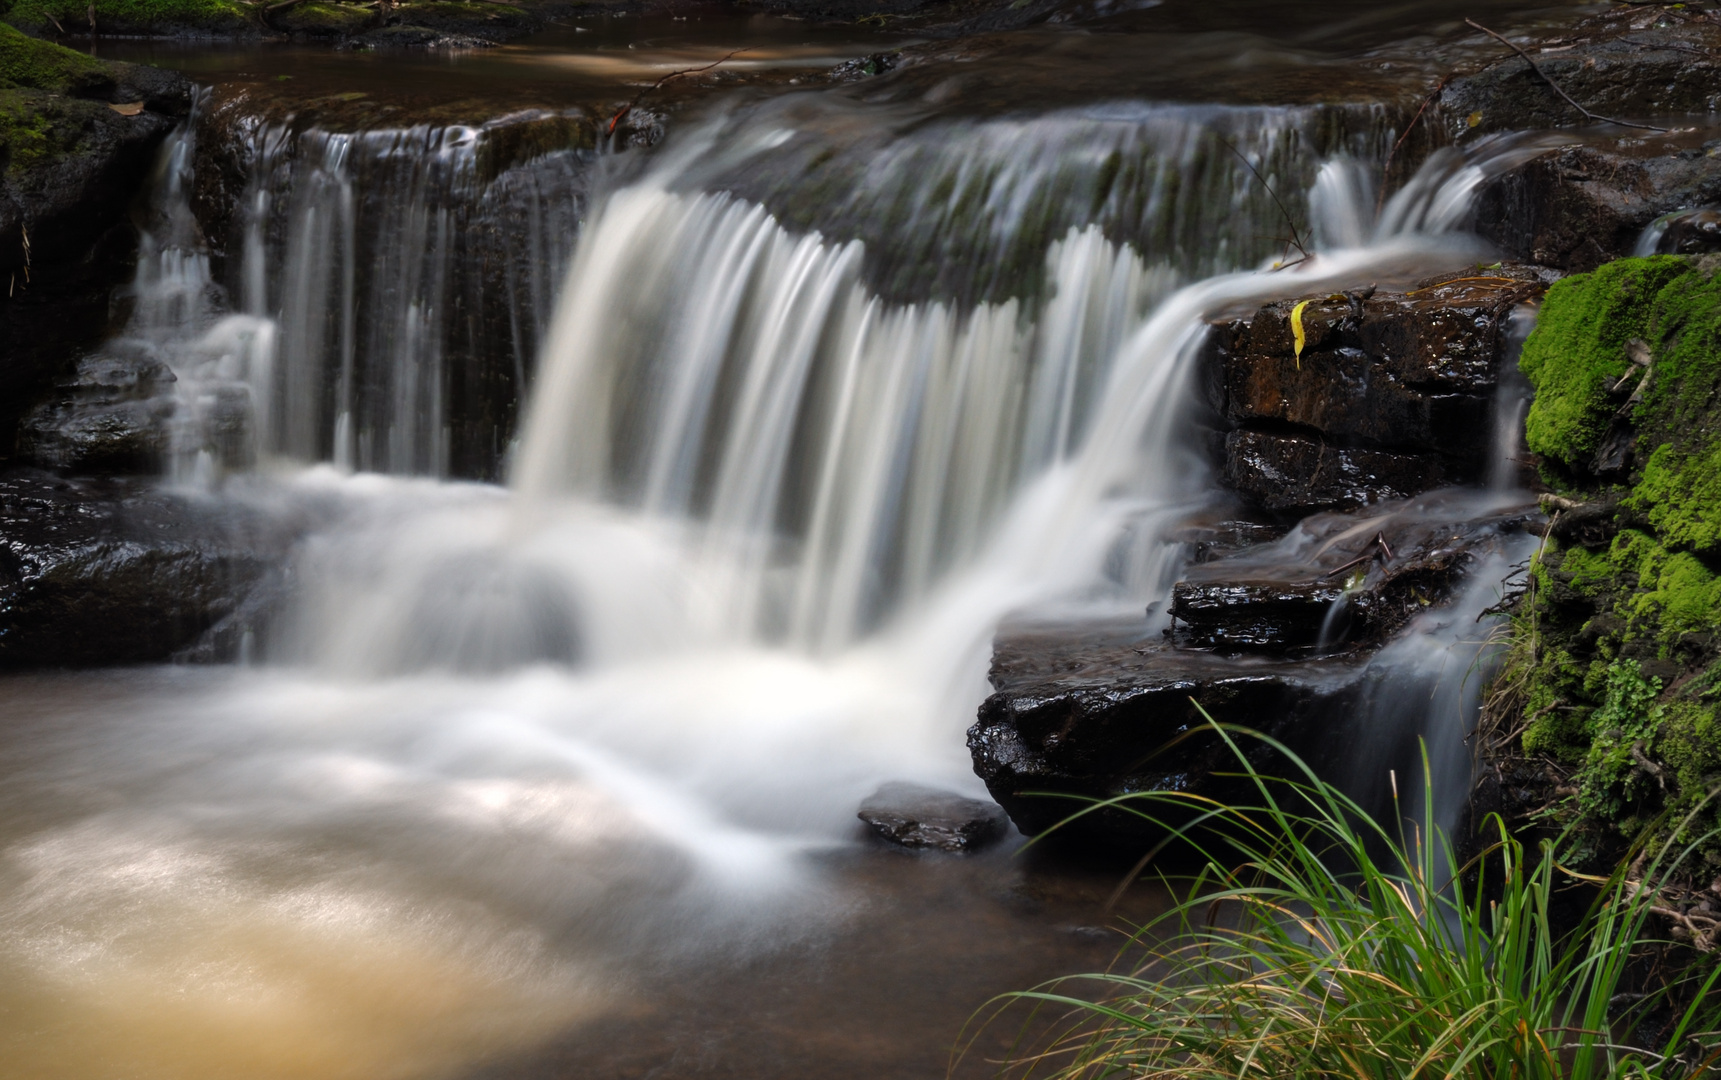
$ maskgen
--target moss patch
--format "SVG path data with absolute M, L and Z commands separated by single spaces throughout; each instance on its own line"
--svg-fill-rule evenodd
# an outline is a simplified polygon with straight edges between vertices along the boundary
M 31 38 L 8 25 L 0 24 L 0 89 L 35 89 L 81 96 L 105 93 L 114 85 L 114 77 L 106 65 L 84 54 L 52 43 Z
M 1548 292 L 1537 326 L 1524 348 L 1520 365 L 1538 392 L 1526 421 L 1526 444 L 1531 451 L 1565 464 L 1582 467 L 1595 456 L 1616 405 L 1610 401 L 1605 387 L 1629 368 L 1625 345 L 1632 338 L 1650 336 L 1653 319 L 1653 301 L 1671 279 L 1688 274 L 1687 260 L 1669 256 L 1618 261 L 1556 283 Z
M 95 0 L 94 7 L 98 32 L 145 34 L 184 33 L 228 34 L 258 32 L 263 29 L 252 8 L 235 0 Z M 90 4 L 84 0 L 17 0 L 5 17 L 6 22 L 32 33 L 49 33 L 56 29 L 55 24 L 71 32 L 88 30 Z
M 1585 527 L 1555 531 L 1532 567 L 1530 588 L 1514 619 L 1512 648 L 1501 685 L 1514 686 L 1512 722 L 1525 755 L 1555 761 L 1568 777 L 1551 812 L 1561 820 L 1576 821 L 1600 848 L 1635 838 L 1654 822 L 1676 823 L 1705 800 L 1721 771 L 1721 434 L 1721 259 L 1658 258 L 1621 260 L 1550 288 L 1521 363 L 1537 393 L 1527 423 L 1527 443 L 1544 458 L 1544 473 L 1596 507 L 1618 506 L 1613 514 L 1591 510 Z M 1625 349 L 1633 337 L 1650 346 L 1649 374 L 1614 385 L 1632 366 Z M 1630 446 L 1630 464 L 1601 478 L 1596 471 L 1598 449 Z M 1712 866 L 1721 866 L 1721 843 L 1709 841 L 1704 856 Z

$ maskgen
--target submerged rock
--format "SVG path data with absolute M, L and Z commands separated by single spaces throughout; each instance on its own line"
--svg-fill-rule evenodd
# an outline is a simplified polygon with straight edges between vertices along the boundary
M 1002 836 L 1006 826 L 1005 812 L 998 806 L 937 789 L 904 782 L 891 782 L 883 785 L 861 804 L 857 816 L 883 839 L 907 848 L 936 850 L 958 853 L 976 850 Z
M 71 481 L 32 471 L 16 471 L 0 476 L 0 668 L 138 663 L 167 659 L 243 606 L 249 593 L 279 566 L 291 537 L 278 524 L 242 507 L 175 495 L 137 481 Z

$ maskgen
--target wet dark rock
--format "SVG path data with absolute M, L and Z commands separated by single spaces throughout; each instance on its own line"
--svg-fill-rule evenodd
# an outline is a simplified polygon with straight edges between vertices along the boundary
M 109 336 L 110 292 L 129 277 L 137 239 L 126 215 L 150 172 L 156 148 L 190 107 L 190 84 L 182 75 L 130 64 L 105 64 L 1 29 L 0 51 L 50 50 L 31 59 L 44 74 L 0 91 L 7 118 L 0 122 L 0 458 L 11 450 L 16 421 L 46 381 L 64 373 L 72 358 Z
M 998 806 L 937 789 L 904 782 L 891 782 L 883 785 L 862 803 L 857 816 L 884 840 L 912 849 L 930 849 L 958 853 L 976 850 L 1002 836 L 1006 824 L 1005 813 Z
M 171 494 L 143 481 L 73 481 L 30 470 L 0 474 L 0 668 L 98 665 L 160 661 L 197 642 L 206 631 L 244 606 L 248 593 L 280 564 L 291 534 L 280 524 L 242 506 Z
M 346 47 L 353 48 L 479 49 L 492 47 L 497 43 L 489 38 L 461 33 L 450 33 L 429 27 L 408 25 L 395 25 L 370 30 L 349 40 Z M 504 28 L 496 28 L 491 31 L 497 37 L 510 37 L 515 35 L 498 31 Z
M 1282 526 L 1249 520 L 1225 519 L 1211 522 L 1193 522 L 1169 531 L 1165 539 L 1190 545 L 1190 562 L 1202 563 L 1250 546 L 1278 539 L 1287 531 Z
M 1586 272 L 1605 262 L 1634 253 L 1639 237 L 1665 213 L 1721 202 L 1721 168 L 1716 164 L 1721 145 L 1690 147 L 1677 138 L 1646 136 L 1626 141 L 1626 147 L 1574 146 L 1553 151 L 1490 180 L 1477 195 L 1477 231 L 1511 255 L 1571 272 Z M 1706 250 L 1714 227 L 1696 217 L 1664 239 L 1675 246 L 1661 249 L 1694 252 Z
M 70 376 L 57 382 L 53 394 L 26 414 L 19 424 L 16 460 L 60 473 L 156 475 L 163 469 L 170 448 L 171 424 L 178 404 L 173 392 L 176 379 L 167 365 L 144 349 L 111 348 L 105 352 L 84 358 Z
M 1597 115 L 1629 120 L 1714 112 L 1721 103 L 1721 26 L 1697 10 L 1677 11 L 1664 6 L 1631 7 L 1581 22 L 1564 35 L 1526 43 L 1526 49 L 1539 68 L 1569 96 Z M 1499 45 L 1499 58 L 1474 72 L 1463 74 L 1446 83 L 1437 104 L 1449 135 L 1459 140 L 1497 132 L 1584 126 L 1593 123 L 1556 92 L 1525 60 Z
M 1540 517 L 1529 505 L 1476 512 L 1470 499 L 1433 496 L 1375 516 L 1329 513 L 1307 518 L 1286 540 L 1189 567 L 1172 592 L 1172 640 L 1183 647 L 1282 654 L 1377 646 L 1390 638 L 1419 611 L 1449 599 L 1479 556 L 1496 549 L 1501 536 L 1529 529 Z
M 1258 509 L 1290 518 L 1321 509 L 1355 507 L 1481 477 L 1492 443 L 1493 395 L 1509 340 L 1505 324 L 1513 307 L 1545 289 L 1545 276 L 1533 268 L 1512 266 L 1428 282 L 1408 293 L 1355 292 L 1283 301 L 1262 307 L 1253 317 L 1216 327 L 1204 377 L 1209 410 L 1219 427 L 1231 429 L 1221 444 L 1226 482 Z M 1305 346 L 1297 353 L 1291 317 L 1300 303 Z
M 1236 430 L 1225 437 L 1222 477 L 1226 485 L 1261 510 L 1294 518 L 1324 509 L 1351 508 L 1409 496 L 1451 482 L 1443 460 L 1435 454 L 1405 454 L 1361 448 L 1338 448 L 1317 437 Z
M 1328 736 L 1336 717 L 1347 715 L 1359 692 L 1360 665 L 1351 659 L 1290 660 L 1179 651 L 1148 635 L 1144 620 L 1092 625 L 1007 627 L 995 640 L 991 679 L 995 692 L 983 703 L 967 737 L 976 772 L 1022 833 L 1039 835 L 1096 800 L 1143 791 L 1175 791 L 1241 804 L 1251 796 L 1245 781 L 1221 774 L 1237 772 L 1238 760 L 1197 711 L 1197 702 L 1219 721 L 1244 725 L 1279 739 L 1318 768 L 1336 749 Z M 1143 803 L 1137 809 L 1163 818 L 1159 823 L 1117 808 L 1086 815 L 1061 832 L 1070 839 L 1101 842 L 1113 849 L 1151 844 L 1188 816 L 1176 807 Z M 1240 744 L 1256 767 L 1272 772 L 1278 753 L 1253 740 Z

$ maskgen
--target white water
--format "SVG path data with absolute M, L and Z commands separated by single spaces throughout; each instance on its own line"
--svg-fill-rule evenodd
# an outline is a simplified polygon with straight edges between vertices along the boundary
M 39 771 L 48 789 L 121 779 L 5 851 L 0 966 L 26 985 L 126 1019 L 165 1015 L 165 1029 L 228 1038 L 253 1075 L 371 1075 L 429 1029 L 427 1053 L 478 1055 L 618 1004 L 631 968 L 783 946 L 841 911 L 807 854 L 852 841 L 854 805 L 881 779 L 910 779 L 978 792 L 961 738 L 980 697 L 990 635 L 1001 616 L 1026 604 L 1114 611 L 1163 600 L 1182 552 L 1160 535 L 1208 498 L 1213 485 L 1187 425 L 1186 382 L 1209 315 L 1290 294 L 1410 278 L 1478 256 L 1460 226 L 1468 194 L 1493 161 L 1441 162 L 1391 201 L 1378 229 L 1360 165 L 1323 168 L 1316 234 L 1348 244 L 1284 272 L 1239 271 L 1181 287 L 1153 256 L 1074 228 L 1046 250 L 1049 300 L 972 306 L 886 304 L 868 291 L 859 246 L 790 232 L 756 204 L 683 188 L 686 154 L 664 162 L 596 207 L 556 307 L 511 490 L 317 469 L 229 481 L 224 497 L 337 504 L 342 524 L 308 540 L 294 566 L 299 598 L 272 635 L 267 668 L 170 676 L 97 751 L 72 749 Z M 434 431 L 367 428 L 336 379 L 333 410 L 306 421 L 290 371 L 344 372 L 343 313 L 317 348 L 277 342 L 269 362 L 203 346 L 223 333 L 303 330 L 256 312 L 218 321 L 181 354 L 185 387 L 235 381 L 252 395 L 260 452 L 435 471 Z M 379 987 L 391 1006 L 362 1039 L 337 1021 Z M 310 1049 L 241 1046 L 261 1015 Z M 176 1043 L 159 1051 L 180 1075 L 225 1075 Z M 328 989 L 321 973 L 356 965 L 376 974 Z M 297 441 L 314 427 L 329 434 L 328 453 Z M 340 183 L 307 201 L 339 207 Z M 320 209 L 288 220 L 320 228 Z M 202 379 L 195 363 L 230 366 Z M 430 408 L 415 390 L 400 407 Z

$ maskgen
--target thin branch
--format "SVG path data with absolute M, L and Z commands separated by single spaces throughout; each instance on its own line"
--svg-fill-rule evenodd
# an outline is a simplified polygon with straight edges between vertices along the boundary
M 1299 261 L 1309 259 L 1309 254 L 1291 215 L 1283 202 L 1255 165 L 1235 146 L 1222 137 L 1216 136 L 1217 140 L 1241 160 L 1268 193 L 1283 216 L 1292 235 L 1288 243 L 1296 248 L 1302 257 Z
M 1505 44 L 1520 56 L 1539 77 L 1563 99 L 1587 118 L 1600 122 L 1637 129 L 1659 132 L 1668 132 L 1667 128 L 1629 122 L 1608 117 L 1592 112 L 1574 99 L 1537 65 L 1524 49 L 1497 33 L 1470 19 L 1465 19 L 1466 24 Z
M 1435 87 L 1424 99 L 1416 113 L 1391 148 L 1383 166 L 1381 182 L 1377 197 L 1376 216 L 1378 217 L 1383 206 L 1392 164 L 1397 153 L 1422 117 L 1428 107 L 1442 92 L 1452 77 L 1449 73 L 1442 77 Z
M 619 122 L 629 113 L 648 95 L 674 79 L 688 75 L 700 73 L 717 67 L 743 52 L 750 51 L 753 47 L 747 47 L 732 51 L 716 61 L 700 67 L 678 70 L 664 75 L 651 85 L 641 90 L 630 102 L 615 113 L 612 117 L 606 129 L 606 135 L 613 135 Z

